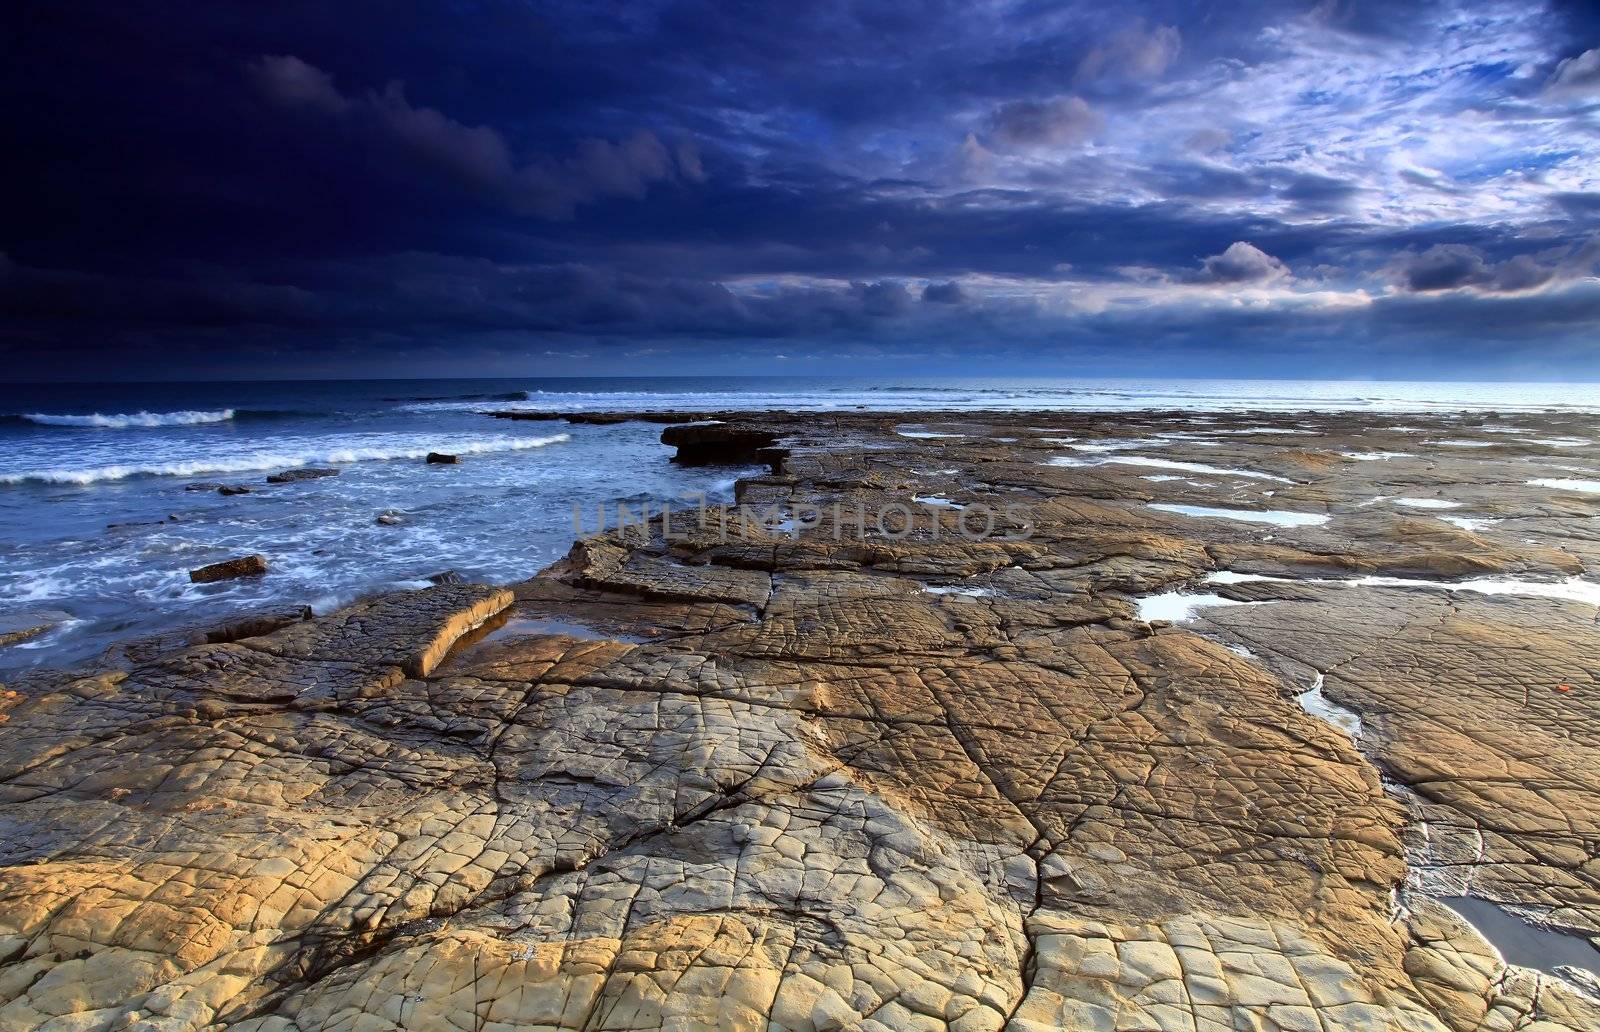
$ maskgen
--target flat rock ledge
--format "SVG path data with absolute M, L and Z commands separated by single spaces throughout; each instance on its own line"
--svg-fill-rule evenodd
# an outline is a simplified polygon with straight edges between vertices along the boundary
M 738 417 L 738 424 L 785 448 L 781 472 L 740 482 L 746 507 L 808 506 L 821 521 L 786 532 L 743 511 L 675 512 L 672 524 L 590 538 L 536 579 L 507 588 L 454 583 L 379 596 L 317 619 L 268 619 L 70 672 L 33 674 L 0 693 L 0 1032 L 16 1030 L 816 1030 L 1595 1030 L 1600 1008 L 1581 978 L 1510 965 L 1442 899 L 1465 894 L 1519 909 L 1581 938 L 1600 936 L 1600 642 L 1592 603 L 1429 585 L 1476 578 L 1590 584 L 1600 556 L 1600 497 L 1533 485 L 1541 465 L 1595 463 L 1594 449 L 1540 446 L 1536 439 L 1600 438 L 1592 420 L 1517 415 L 1523 435 L 1481 433 L 1507 420 L 1284 415 L 854 414 Z M 1327 514 L 1325 525 L 1288 528 L 1150 505 Z M 1030 533 L 960 534 L 962 513 L 1022 505 Z M 1140 599 L 1173 593 L 1222 597 L 1177 623 L 1141 619 Z M 1462 526 L 1381 498 L 1446 497 L 1483 522 Z M 1301 707 L 1312 686 L 1321 704 L 1359 716 L 1353 735 Z M 1460 450 L 1428 443 L 1474 435 L 1493 446 Z

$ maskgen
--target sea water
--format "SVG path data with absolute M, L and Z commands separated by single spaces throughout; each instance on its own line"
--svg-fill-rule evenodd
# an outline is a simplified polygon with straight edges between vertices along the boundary
M 485 412 L 690 409 L 877 410 L 1298 410 L 1426 412 L 1594 408 L 1597 394 L 1585 385 L 1112 380 L 858 380 L 775 378 L 588 379 L 14 385 L 0 390 L 0 622 L 48 620 L 58 629 L 24 644 L 0 649 L 0 671 L 82 661 L 121 639 L 226 619 L 243 611 L 307 604 L 324 611 L 376 590 L 417 585 L 446 570 L 476 581 L 508 582 L 530 576 L 565 553 L 574 537 L 573 505 L 586 514 L 584 530 L 596 528 L 596 511 L 702 494 L 731 501 L 733 479 L 755 470 L 676 468 L 655 424 L 588 425 L 495 419 Z M 190 584 L 188 569 L 255 551 L 269 559 L 267 576 L 207 585 Z M 308 465 L 337 467 L 339 476 L 268 487 L 267 474 Z M 252 492 L 231 497 L 187 487 L 205 482 L 247 486 Z M 460 465 L 427 466 L 430 450 L 459 454 Z

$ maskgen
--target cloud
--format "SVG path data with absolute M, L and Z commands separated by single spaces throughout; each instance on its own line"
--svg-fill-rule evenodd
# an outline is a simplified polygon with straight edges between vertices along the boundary
M 263 94 L 282 106 L 311 108 L 330 113 L 339 113 L 347 110 L 351 103 L 336 88 L 330 75 L 292 55 L 264 55 L 247 64 L 246 71 Z
M 1214 128 L 1196 130 L 1184 139 L 1184 145 L 1188 150 L 1202 154 L 1211 154 L 1224 149 L 1232 142 L 1233 134 L 1225 130 Z
M 1018 100 L 999 106 L 990 117 L 989 128 L 990 139 L 1002 149 L 1066 148 L 1075 147 L 1091 139 L 1102 128 L 1103 120 L 1081 97 L 1063 96 L 1046 100 Z
M 1576 97 L 1600 94 L 1600 48 L 1593 48 L 1573 57 L 1560 61 L 1546 84 L 1545 91 L 1547 95 L 1559 97 Z
M 1320 212 L 1335 211 L 1345 208 L 1361 191 L 1360 187 L 1346 180 L 1314 173 L 1299 173 L 1290 177 L 1288 183 L 1280 192 L 1283 198 L 1295 202 L 1300 208 Z
M 1281 280 L 1291 276 L 1288 267 L 1279 259 L 1244 241 L 1235 241 L 1221 253 L 1203 259 L 1200 272 L 1193 278 L 1195 282 L 1225 285 L 1260 284 Z
M 1462 244 L 1437 244 L 1420 253 L 1407 256 L 1396 262 L 1394 267 L 1400 287 L 1412 293 L 1428 293 L 1467 289 L 1483 293 L 1510 294 L 1531 291 L 1554 281 L 1570 280 L 1589 276 L 1600 259 L 1600 233 L 1585 242 L 1538 257 L 1531 255 L 1517 255 L 1498 263 L 1489 261 L 1479 249 Z
M 1181 50 L 1181 33 L 1177 27 L 1166 24 L 1148 27 L 1141 21 L 1129 26 L 1106 42 L 1091 49 L 1079 63 L 1076 75 L 1079 82 L 1087 82 L 1102 78 L 1130 80 L 1158 79 L 1177 58 Z
M 491 126 L 464 124 L 433 108 L 411 104 L 399 81 L 358 98 L 339 93 L 329 74 L 291 55 L 261 56 L 246 68 L 263 94 L 279 105 L 359 118 L 384 139 L 469 190 L 519 213 L 550 219 L 570 219 L 578 207 L 606 197 L 643 198 L 652 184 L 678 178 L 693 182 L 704 182 L 705 174 L 696 148 L 686 141 L 671 152 L 653 132 L 641 131 L 619 142 L 589 137 L 578 141 L 573 154 L 561 158 L 544 155 L 519 163 L 504 135 Z
M 945 282 L 931 282 L 925 285 L 921 297 L 924 302 L 938 304 L 961 304 L 966 298 L 960 284 L 953 281 Z

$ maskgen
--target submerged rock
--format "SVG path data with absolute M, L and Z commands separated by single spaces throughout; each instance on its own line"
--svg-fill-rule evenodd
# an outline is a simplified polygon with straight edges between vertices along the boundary
M 292 483 L 340 475 L 340 470 L 335 468 L 304 467 L 285 470 L 268 476 L 265 481 L 272 484 Z
M 213 564 L 189 571 L 189 576 L 192 583 L 207 583 L 244 577 L 262 575 L 268 572 L 268 563 L 259 553 L 245 556 Z
M 234 496 L 252 493 L 252 488 L 244 485 L 222 485 L 217 488 L 219 494 L 226 496 Z

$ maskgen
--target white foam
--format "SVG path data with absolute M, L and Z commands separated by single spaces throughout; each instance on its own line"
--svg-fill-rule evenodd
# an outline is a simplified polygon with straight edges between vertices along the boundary
M 456 441 L 410 437 L 365 447 L 323 448 L 297 452 L 259 451 L 143 465 L 125 464 L 78 468 L 58 468 L 0 475 L 0 484 L 16 485 L 29 482 L 82 485 L 137 476 L 192 476 L 200 474 L 241 472 L 324 464 L 422 458 L 434 450 L 455 454 L 476 454 L 534 449 L 568 441 L 571 436 L 565 433 L 545 437 L 523 438 L 497 438 Z M 382 439 L 389 435 L 371 435 Z
M 1257 523 L 1264 523 L 1284 527 L 1315 526 L 1327 523 L 1331 517 L 1325 515 L 1276 510 L 1253 510 L 1153 503 L 1148 506 L 1153 509 L 1196 517 L 1218 518 Z
M 1593 443 L 1588 439 L 1572 437 L 1562 437 L 1560 438 L 1539 438 L 1529 439 L 1529 443 L 1537 444 L 1557 448 L 1565 448 L 1582 447 Z
M 1494 442 L 1454 439 L 1446 439 L 1426 442 L 1431 444 L 1450 447 L 1471 448 L 1485 448 L 1494 446 Z
M 937 595 L 951 595 L 967 597 L 993 597 L 996 593 L 993 589 L 978 587 L 963 587 L 951 585 L 924 585 L 923 590 L 927 593 Z
M 1600 480 L 1565 479 L 1555 478 L 1540 478 L 1526 482 L 1532 486 L 1540 486 L 1563 490 L 1591 493 L 1600 493 Z
M 161 413 L 143 411 L 126 414 L 103 414 L 63 415 L 38 413 L 21 415 L 23 419 L 42 425 L 63 427 L 129 429 L 198 425 L 228 421 L 234 418 L 235 413 L 233 409 L 211 411 L 189 410 Z
M 1358 461 L 1381 461 L 1399 458 L 1413 457 L 1414 453 L 1395 451 L 1374 451 L 1372 452 L 1341 452 L 1341 456 Z

